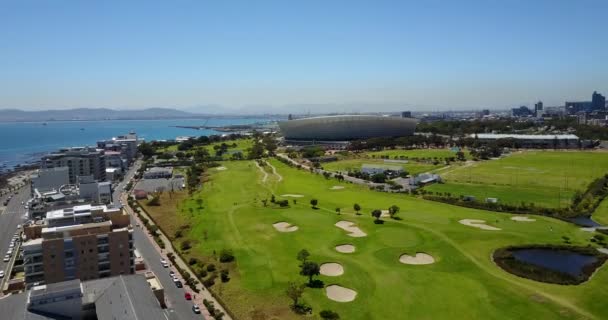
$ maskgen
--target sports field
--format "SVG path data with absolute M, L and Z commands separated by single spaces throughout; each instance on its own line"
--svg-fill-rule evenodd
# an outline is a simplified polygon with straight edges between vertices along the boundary
M 548 207 L 565 207 L 570 205 L 572 197 L 577 190 L 582 192 L 595 179 L 600 177 L 608 172 L 608 153 L 603 152 L 553 151 L 522 151 L 497 160 L 482 161 L 444 171 L 441 175 L 446 183 L 427 186 L 426 190 L 437 192 L 450 192 L 453 196 L 464 195 L 476 196 L 480 200 L 489 197 L 498 198 L 500 202 L 519 204 L 523 201 L 527 203 L 533 202 L 537 205 Z
M 217 282 L 212 288 L 240 319 L 301 319 L 289 309 L 290 301 L 284 293 L 289 281 L 305 283 L 306 278 L 298 274 L 297 252 L 303 248 L 311 252 L 310 259 L 319 263 L 334 262 L 342 265 L 344 273 L 339 276 L 319 276 L 326 286 L 335 284 L 356 291 L 357 295 L 352 302 L 334 302 L 327 297 L 325 289 L 306 288 L 303 300 L 313 307 L 314 319 L 318 319 L 318 311 L 329 309 L 338 312 L 343 319 L 607 319 L 608 313 L 605 302 L 608 297 L 608 270 L 605 266 L 598 270 L 591 280 L 579 286 L 563 286 L 539 283 L 511 275 L 494 265 L 489 257 L 494 249 L 509 245 L 545 243 L 561 243 L 561 236 L 568 236 L 574 244 L 586 245 L 591 235 L 568 223 L 543 217 L 535 217 L 535 222 L 516 222 L 508 215 L 446 205 L 402 195 L 374 192 L 358 185 L 344 184 L 289 167 L 275 160 L 269 160 L 277 168 L 277 175 L 271 170 L 260 171 L 252 161 L 224 161 L 225 170 L 209 170 L 208 182 L 191 199 L 178 203 L 166 202 L 173 210 L 150 207 L 158 215 L 171 215 L 163 220 L 191 226 L 182 238 L 175 240 L 176 247 L 187 238 L 195 244 L 187 255 L 207 260 L 215 253 L 227 248 L 235 250 L 236 264 L 229 267 L 231 280 L 227 283 Z M 369 214 L 373 209 L 385 209 L 394 204 L 401 208 L 399 221 L 387 218 L 384 225 L 375 224 Z M 424 252 L 434 258 L 434 264 L 410 265 L 399 262 L 402 254 L 414 255 Z M 353 237 L 333 224 L 343 220 L 354 222 L 367 236 Z M 480 219 L 503 230 L 489 231 L 460 224 L 460 219 Z M 285 209 L 265 207 L 261 200 L 270 198 L 271 194 L 290 201 L 290 207 Z M 298 229 L 292 232 L 280 232 L 272 225 L 277 222 L 286 222 Z M 356 247 L 355 253 L 339 253 L 334 247 L 350 243 Z M 362 206 L 362 216 L 355 215 L 352 208 L 355 201 Z M 318 210 L 312 209 L 308 201 L 313 198 L 318 199 Z M 334 213 L 337 207 L 341 208 L 341 216 Z
M 380 151 L 366 152 L 365 154 L 371 157 L 373 156 L 377 157 L 384 156 L 389 156 L 392 160 L 395 156 L 398 157 L 402 156 L 410 158 L 447 158 L 456 157 L 456 152 L 452 151 L 449 149 L 421 149 L 403 150 L 397 149 L 395 150 L 388 150 Z M 466 158 L 470 158 L 468 150 L 463 150 Z

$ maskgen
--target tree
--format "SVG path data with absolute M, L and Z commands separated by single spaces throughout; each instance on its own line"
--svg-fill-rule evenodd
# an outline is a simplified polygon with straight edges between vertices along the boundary
M 198 198 L 195 200 L 199 209 L 202 207 L 203 199 L 199 198 Z
M 235 259 L 233 251 L 229 249 L 222 249 L 220 252 L 220 256 L 219 261 L 223 263 L 226 263 L 234 261 Z
M 298 302 L 302 295 L 304 291 L 304 286 L 300 285 L 297 285 L 297 284 L 293 282 L 289 282 L 287 288 L 285 292 L 288 297 L 293 301 L 293 306 L 299 305 L 298 304 Z
M 313 277 L 319 275 L 320 273 L 320 267 L 316 262 L 308 261 L 307 261 L 302 264 L 300 273 L 301 275 L 309 277 L 309 284 L 312 284 L 313 280 Z
M 327 320 L 339 320 L 340 318 L 339 314 L 333 311 L 328 310 L 324 310 L 319 313 L 319 314 L 322 319 Z
M 310 255 L 310 253 L 305 249 L 303 249 L 299 251 L 297 255 L 297 259 L 303 263 L 305 263 Z
M 353 208 L 356 212 L 357 215 L 359 215 L 359 211 L 361 210 L 361 206 L 359 204 L 355 203 L 353 207 Z
M 388 210 L 391 217 L 392 219 L 400 210 L 400 208 L 396 205 L 392 205 Z
M 159 206 L 160 204 L 160 198 L 159 194 L 154 194 L 150 200 L 147 203 L 148 206 Z
M 339 216 L 341 214 L 341 210 L 338 206 L 335 210 L 335 211 Z
M 311 205 L 315 210 L 318 203 L 318 200 L 316 199 L 311 199 L 310 202 Z
M 381 210 L 376 209 L 372 211 L 371 215 L 375 218 L 376 218 L 376 221 L 379 221 L 382 213 Z

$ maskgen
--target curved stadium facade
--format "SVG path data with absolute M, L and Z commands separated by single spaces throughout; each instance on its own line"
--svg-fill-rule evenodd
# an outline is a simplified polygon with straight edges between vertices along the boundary
M 286 140 L 307 140 L 330 141 L 341 141 L 372 138 L 375 137 L 392 137 L 413 135 L 417 122 L 414 118 L 390 117 L 366 115 L 340 115 L 338 116 L 327 116 L 306 118 L 279 122 L 279 126 L 283 135 Z

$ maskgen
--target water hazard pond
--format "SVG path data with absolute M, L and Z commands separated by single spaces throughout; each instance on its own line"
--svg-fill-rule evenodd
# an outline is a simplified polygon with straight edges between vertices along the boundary
M 583 247 L 557 246 L 530 246 L 526 247 L 509 247 L 496 250 L 493 257 L 496 264 L 506 271 L 521 277 L 543 282 L 562 284 L 579 284 L 587 280 L 592 275 L 594 271 L 604 263 L 608 257 L 608 255 L 598 252 L 595 248 Z

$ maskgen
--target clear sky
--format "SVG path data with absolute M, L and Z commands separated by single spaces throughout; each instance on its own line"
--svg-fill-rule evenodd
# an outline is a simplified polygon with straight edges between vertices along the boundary
M 291 106 L 295 112 L 316 107 L 327 111 L 422 110 L 477 108 L 501 108 L 543 100 L 546 105 L 562 105 L 565 100 L 589 100 L 593 90 L 608 94 L 608 0 L 399 1 L 316 0 L 296 1 L 124 1 L 0 0 L 0 108 L 40 109 L 82 107 L 138 108 L 151 107 L 172 107 L 203 111 L 210 108 L 261 110 Z

